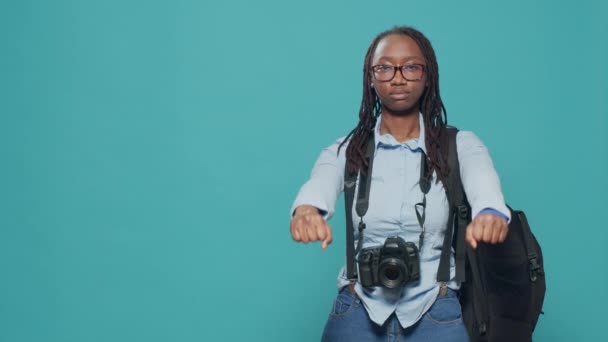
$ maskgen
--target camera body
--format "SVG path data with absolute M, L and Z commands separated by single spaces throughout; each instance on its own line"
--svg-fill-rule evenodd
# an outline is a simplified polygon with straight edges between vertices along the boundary
M 389 288 L 397 288 L 409 282 L 419 280 L 420 276 L 420 271 L 419 252 L 417 247 L 414 243 L 405 241 L 400 237 L 395 236 L 387 238 L 383 246 L 365 248 L 361 249 L 357 260 L 359 267 L 359 281 L 363 287 L 382 286 Z

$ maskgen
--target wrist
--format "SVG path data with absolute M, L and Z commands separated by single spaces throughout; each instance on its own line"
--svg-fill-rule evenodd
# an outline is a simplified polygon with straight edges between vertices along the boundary
M 313 206 L 308 205 L 304 205 L 297 208 L 296 209 L 294 213 L 294 217 L 297 216 L 305 216 L 315 214 L 320 214 L 319 209 Z

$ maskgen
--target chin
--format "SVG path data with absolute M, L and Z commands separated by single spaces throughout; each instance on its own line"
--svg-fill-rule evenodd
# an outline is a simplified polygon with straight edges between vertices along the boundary
M 385 98 L 386 101 L 382 101 L 383 105 L 383 109 L 387 111 L 396 116 L 406 116 L 414 114 L 419 114 L 421 102 L 419 97 L 417 101 L 411 101 L 413 98 L 409 98 L 404 101 L 394 100 L 390 98 Z
M 396 116 L 406 116 L 419 113 L 419 108 L 417 105 L 411 106 L 413 105 L 393 105 L 389 106 L 385 106 L 386 111 Z

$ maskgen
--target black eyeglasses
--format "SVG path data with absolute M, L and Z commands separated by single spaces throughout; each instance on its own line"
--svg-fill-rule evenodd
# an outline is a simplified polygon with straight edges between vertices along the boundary
M 394 77 L 397 70 L 400 70 L 402 75 L 405 80 L 412 81 L 418 81 L 422 78 L 425 68 L 425 66 L 421 64 L 406 64 L 401 66 L 385 65 L 376 65 L 372 66 L 373 75 L 376 80 L 381 81 L 391 81 Z

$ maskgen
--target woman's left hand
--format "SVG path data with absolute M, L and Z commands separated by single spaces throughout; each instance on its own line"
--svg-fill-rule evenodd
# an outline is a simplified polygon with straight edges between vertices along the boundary
M 478 215 L 467 227 L 466 234 L 466 240 L 473 249 L 477 248 L 478 243 L 482 242 L 494 244 L 503 242 L 506 238 L 508 231 L 508 225 L 505 219 L 499 216 L 490 213 Z

